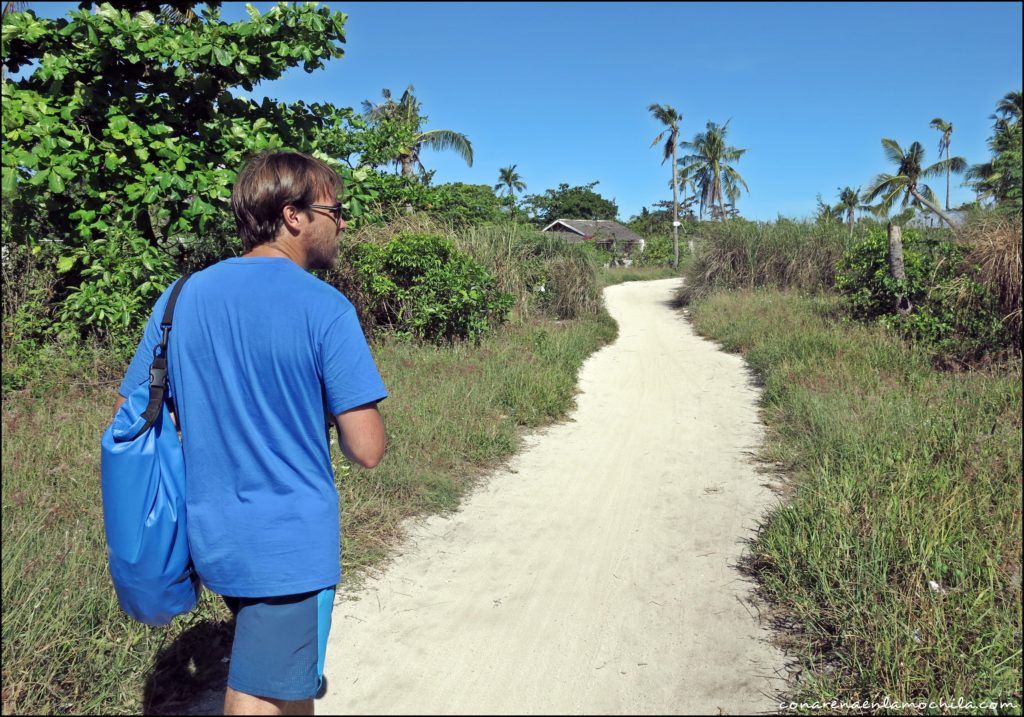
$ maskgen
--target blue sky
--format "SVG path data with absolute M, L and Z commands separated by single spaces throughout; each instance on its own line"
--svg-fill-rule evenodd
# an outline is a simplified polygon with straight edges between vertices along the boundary
M 1021 3 L 415 3 L 339 2 L 326 4 L 348 14 L 346 56 L 311 75 L 295 69 L 276 81 L 258 85 L 253 95 L 285 100 L 323 101 L 358 108 L 363 99 L 379 100 L 384 86 L 397 95 L 411 83 L 429 121 L 426 127 L 458 130 L 470 138 L 476 156 L 472 169 L 452 153 L 424 152 L 424 165 L 437 171 L 434 182 L 458 181 L 494 185 L 500 168 L 515 163 L 531 194 L 559 185 L 600 181 L 595 190 L 617 202 L 624 220 L 660 199 L 671 199 L 670 168 L 650 142 L 662 129 L 646 109 L 651 102 L 671 105 L 683 114 L 682 137 L 689 139 L 710 120 L 729 123 L 729 143 L 749 150 L 736 166 L 751 189 L 737 204 L 744 217 L 763 220 L 813 215 L 816 193 L 833 202 L 841 185 L 866 186 L 879 172 L 889 170 L 879 139 L 891 136 L 903 146 L 921 140 L 929 163 L 937 160 L 938 133 L 927 125 L 938 116 L 954 123 L 953 152 L 974 163 L 986 160 L 992 113 L 999 98 L 1022 85 Z M 30 4 L 40 15 L 61 15 L 76 3 Z M 227 21 L 245 17 L 244 3 L 223 3 L 222 14 Z M 953 205 L 973 198 L 954 176 Z M 932 188 L 943 197 L 945 180 L 935 180 Z M 263 12 L 273 3 L 253 3 Z

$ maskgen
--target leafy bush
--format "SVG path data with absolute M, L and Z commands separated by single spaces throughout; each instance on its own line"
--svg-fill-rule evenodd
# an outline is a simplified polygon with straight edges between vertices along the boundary
M 133 343 L 134 336 L 144 324 L 157 297 L 177 276 L 174 260 L 166 252 L 137 235 L 114 232 L 109 236 L 96 239 L 85 246 L 77 247 L 58 261 L 57 269 L 59 273 L 78 272 L 80 279 L 63 302 L 58 312 L 60 330 L 75 334 L 87 330 L 116 343 L 121 340 Z
M 489 185 L 474 185 L 457 182 L 439 185 L 433 188 L 434 195 L 429 208 L 430 213 L 442 222 L 450 224 L 458 229 L 490 222 L 500 221 L 502 217 L 502 202 Z
M 672 238 L 668 236 L 656 236 L 645 240 L 644 250 L 633 257 L 633 266 L 640 267 L 659 267 L 672 266 L 674 259 L 674 251 Z M 684 249 L 686 244 L 685 238 L 680 237 L 681 253 Z
M 902 237 L 906 279 L 898 281 L 890 277 L 888 261 L 888 238 L 885 228 L 872 228 L 864 240 L 851 246 L 838 265 L 836 288 L 846 299 L 850 312 L 855 318 L 868 319 L 878 318 L 904 335 L 933 347 L 939 354 L 962 360 L 974 360 L 1007 343 L 1008 336 L 1001 322 L 997 304 L 988 288 L 981 282 L 977 267 L 966 260 L 967 248 L 952 242 L 927 240 L 917 230 L 908 229 Z M 905 296 L 913 307 L 908 314 L 897 314 L 896 305 L 898 296 Z
M 953 246 L 935 247 L 923 241 L 919 230 L 907 229 L 903 235 L 905 281 L 898 282 L 890 276 L 888 258 L 888 237 L 885 228 L 878 227 L 870 229 L 866 238 L 850 247 L 844 254 L 837 267 L 836 288 L 847 300 L 851 316 L 862 319 L 872 319 L 892 313 L 895 309 L 898 296 L 903 295 L 915 306 L 924 299 L 935 278 L 936 264 L 948 271 L 950 263 L 958 260 Z
M 464 253 L 457 250 L 449 239 L 434 235 L 400 234 L 385 245 L 363 244 L 355 247 L 353 258 L 356 270 L 361 275 L 367 303 L 366 311 L 375 326 L 385 327 L 399 335 L 412 336 L 434 342 L 446 342 L 466 338 L 478 339 L 496 322 L 503 320 L 512 303 L 512 297 L 497 290 L 495 279 L 480 264 Z

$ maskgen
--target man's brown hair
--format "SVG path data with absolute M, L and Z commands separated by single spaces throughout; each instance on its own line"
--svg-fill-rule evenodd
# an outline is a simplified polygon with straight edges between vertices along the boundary
M 267 151 L 252 157 L 239 174 L 232 191 L 231 203 L 243 248 L 247 252 L 259 245 L 273 241 L 283 223 L 282 209 L 290 205 L 309 213 L 309 206 L 324 196 L 336 197 L 342 181 L 335 171 L 322 161 L 299 152 Z

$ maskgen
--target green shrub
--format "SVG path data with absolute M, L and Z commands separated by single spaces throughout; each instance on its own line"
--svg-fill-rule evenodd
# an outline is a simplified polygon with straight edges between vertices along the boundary
M 57 271 L 64 274 L 77 273 L 78 278 L 57 312 L 59 332 L 78 335 L 88 331 L 115 344 L 122 341 L 134 344 L 138 332 L 145 323 L 157 297 L 178 275 L 173 258 L 169 254 L 138 235 L 114 232 L 74 249 L 58 260 Z
M 890 276 L 888 261 L 888 237 L 885 228 L 870 229 L 866 238 L 852 246 L 844 255 L 837 269 L 836 288 L 845 298 L 850 311 L 856 319 L 879 319 L 908 338 L 927 344 L 940 354 L 961 360 L 974 360 L 1006 344 L 1009 337 L 1002 323 L 997 304 L 988 288 L 981 282 L 977 267 L 966 261 L 967 248 L 953 242 L 928 240 L 918 231 L 909 228 L 903 235 L 903 251 L 906 279 L 898 281 Z M 912 303 L 910 312 L 902 315 L 896 311 L 898 296 L 904 296 Z
M 906 279 L 899 282 L 890 276 L 888 257 L 889 249 L 887 231 L 881 227 L 873 227 L 863 240 L 851 246 L 844 254 L 837 267 L 836 290 L 846 298 L 851 315 L 861 319 L 872 319 L 892 313 L 895 309 L 898 296 L 903 295 L 916 305 L 926 297 L 930 286 L 938 279 L 937 269 L 944 269 L 942 279 L 949 274 L 951 262 L 959 261 L 954 245 L 939 247 L 924 241 L 919 231 L 908 228 L 903 235 L 903 250 Z
M 362 278 L 367 304 L 366 309 L 376 327 L 385 327 L 398 335 L 411 336 L 434 342 L 447 342 L 465 338 L 478 339 L 494 324 L 503 320 L 512 303 L 512 297 L 497 290 L 495 279 L 477 262 L 454 246 L 451 240 L 435 235 L 401 234 L 384 245 L 362 244 L 353 249 L 355 266 Z
M 672 266 L 674 259 L 674 251 L 672 238 L 667 236 L 655 236 L 645 241 L 644 250 L 634 256 L 632 266 L 641 267 L 659 267 Z M 685 247 L 685 239 L 681 237 L 679 243 Z

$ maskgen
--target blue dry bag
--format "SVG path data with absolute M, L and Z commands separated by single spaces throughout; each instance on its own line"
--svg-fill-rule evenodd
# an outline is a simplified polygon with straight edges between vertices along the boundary
M 135 389 L 120 408 L 101 439 L 101 474 L 103 509 L 110 571 L 121 608 L 132 618 L 150 625 L 166 625 L 177 615 L 190 611 L 196 605 L 200 584 L 192 565 L 188 542 L 185 503 L 185 473 L 182 446 L 165 399 L 167 366 L 166 351 L 174 305 L 187 276 L 181 279 L 172 291 L 161 326 L 163 333 L 161 342 L 155 349 L 148 382 Z

